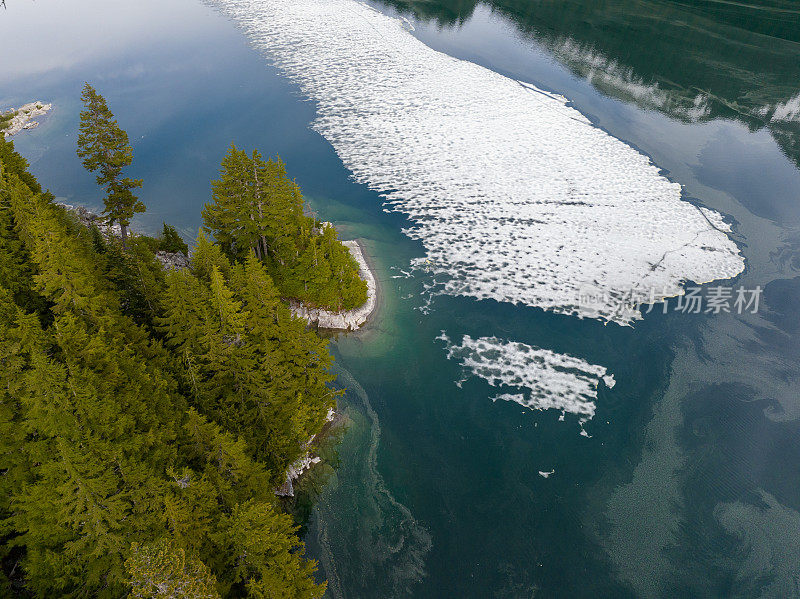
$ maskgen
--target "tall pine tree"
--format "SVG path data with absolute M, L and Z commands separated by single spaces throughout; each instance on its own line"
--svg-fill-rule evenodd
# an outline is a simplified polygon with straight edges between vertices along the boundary
M 87 170 L 97 173 L 96 181 L 106 192 L 104 213 L 112 224 L 116 223 L 120 225 L 122 242 L 125 247 L 128 227 L 134 214 L 145 211 L 145 205 L 134 195 L 132 190 L 142 185 L 142 180 L 122 176 L 122 169 L 132 163 L 133 152 L 127 134 L 118 124 L 104 99 L 89 83 L 85 83 L 81 98 L 85 107 L 80 116 L 80 134 L 78 140 L 78 154 Z

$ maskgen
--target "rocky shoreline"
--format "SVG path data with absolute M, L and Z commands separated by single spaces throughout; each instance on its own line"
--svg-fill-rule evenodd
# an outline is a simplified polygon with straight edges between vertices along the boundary
M 327 415 L 325 424 L 319 434 L 312 436 L 306 444 L 307 452 L 286 470 L 286 481 L 274 491 L 276 496 L 283 497 L 294 497 L 295 493 L 294 487 L 294 483 L 298 480 L 314 465 L 321 462 L 323 460 L 317 455 L 315 450 L 319 443 L 329 432 L 334 427 L 343 421 L 344 416 L 331 408 Z
M 365 257 L 364 249 L 357 240 L 342 241 L 359 265 L 359 274 L 367 285 L 367 300 L 363 305 L 352 310 L 337 312 L 315 308 L 310 308 L 295 300 L 290 301 L 290 308 L 294 314 L 306 320 L 310 324 L 322 329 L 349 331 L 357 330 L 367 322 L 375 310 L 377 303 L 377 283 L 373 272 Z
M 102 234 L 107 237 L 120 235 L 121 230 L 118 224 L 109 225 L 104 217 L 93 212 L 82 206 L 79 206 L 58 202 L 56 203 L 69 213 L 76 217 L 81 224 L 88 228 L 95 226 L 99 229 Z
M 293 314 L 305 320 L 311 325 L 320 329 L 344 331 L 354 331 L 362 327 L 373 314 L 377 306 L 378 293 L 377 282 L 372 269 L 366 259 L 364 249 L 357 240 L 342 241 L 359 265 L 359 274 L 367 285 L 367 300 L 362 306 L 348 311 L 337 312 L 316 308 L 310 308 L 295 300 L 290 300 L 289 305 Z M 85 227 L 97 226 L 105 237 L 120 236 L 119 224 L 108 225 L 103 217 L 83 207 L 61 203 L 62 208 L 73 214 Z M 190 267 L 190 257 L 180 252 L 172 252 L 158 251 L 155 256 L 165 269 L 181 269 Z M 137 234 L 131 230 L 131 235 Z
M 107 238 L 120 236 L 121 230 L 119 224 L 109 225 L 104 217 L 100 216 L 81 206 L 76 206 L 69 204 L 57 203 L 68 212 L 75 216 L 80 223 L 88 228 L 96 226 L 102 235 Z M 190 265 L 190 260 L 188 256 L 182 252 L 176 252 L 156 251 L 155 256 L 165 270 L 172 268 L 179 269 L 188 268 Z M 135 231 L 130 231 L 130 236 L 136 236 Z
M 37 101 L 26 104 L 19 108 L 0 113 L 0 117 L 6 116 L 10 113 L 16 113 L 7 123 L 2 130 L 5 137 L 11 136 L 23 130 L 32 129 L 39 126 L 39 121 L 33 120 L 37 117 L 45 115 L 48 111 L 52 109 L 52 104 L 46 104 Z M 0 121 L 0 126 L 2 126 L 2 121 Z

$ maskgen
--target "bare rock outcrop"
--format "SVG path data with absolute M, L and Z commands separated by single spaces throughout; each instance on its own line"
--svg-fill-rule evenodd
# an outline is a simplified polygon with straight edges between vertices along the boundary
M 113 237 L 119 237 L 121 233 L 120 225 L 116 223 L 110 226 L 103 216 L 94 213 L 84 207 L 61 203 L 60 205 L 68 212 L 74 215 L 80 223 L 88 228 L 97 227 L 101 234 L 107 239 Z M 182 252 L 177 252 L 157 251 L 155 256 L 165 270 L 172 269 L 180 270 L 190 267 L 190 260 L 188 256 Z M 130 236 L 136 236 L 135 232 L 131 231 Z
M 23 130 L 36 128 L 40 122 L 33 119 L 46 114 L 52 108 L 52 104 L 46 104 L 37 101 L 26 104 L 19 108 L 11 111 L 14 115 L 10 120 L 4 121 L 0 122 L 1 129 L 5 137 L 11 136 Z M 10 114 L 9 112 L 0 113 L 0 117 Z
M 186 269 L 190 267 L 190 260 L 188 256 L 182 252 L 174 252 L 158 251 L 155 256 L 165 270 L 173 269 L 178 270 Z

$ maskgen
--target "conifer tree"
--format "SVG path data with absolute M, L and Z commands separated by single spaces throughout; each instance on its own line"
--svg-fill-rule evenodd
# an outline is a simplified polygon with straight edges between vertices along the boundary
M 130 576 L 132 591 L 131 596 L 139 599 L 179 598 L 194 599 L 222 599 L 216 589 L 216 578 L 200 560 L 187 554 L 185 549 L 168 540 L 162 539 L 154 543 L 142 546 L 138 543 L 132 543 L 131 554 L 125 565 Z
M 219 247 L 200 237 L 192 270 L 145 278 L 119 269 L 117 249 L 78 224 L 27 176 L 24 161 L 0 138 L 0 571 L 0 595 L 24 583 L 24 596 L 113 598 L 122 596 L 275 597 L 316 599 L 326 588 L 313 582 L 314 562 L 305 559 L 291 518 L 279 510 L 273 490 L 288 466 L 301 455 L 310 436 L 318 433 L 334 400 L 326 343 L 288 312 L 263 263 L 253 256 L 233 265 Z M 131 306 L 132 288 L 156 300 L 150 309 L 160 332 L 139 321 Z M 158 268 L 151 252 L 140 252 L 137 238 L 128 257 L 149 273 Z
M 179 533 L 185 545 L 217 573 L 218 586 L 224 596 L 245 596 L 261 598 L 314 599 L 324 595 L 325 585 L 316 584 L 312 578 L 317 563 L 302 558 L 303 547 L 296 535 L 297 530 L 290 517 L 277 511 L 269 475 L 259 464 L 248 456 L 246 446 L 241 439 L 237 440 L 194 410 L 190 410 L 186 426 L 191 441 L 189 446 L 195 453 L 194 463 L 201 464 L 197 470 L 184 470 L 173 486 L 170 498 L 171 527 Z M 200 521 L 200 533 L 191 525 Z
M 231 260 L 243 262 L 251 253 L 264 264 L 283 296 L 296 298 L 312 305 L 338 310 L 355 308 L 366 301 L 366 283 L 360 278 L 358 264 L 338 239 L 334 229 L 317 222 L 304 214 L 304 202 L 299 186 L 288 177 L 284 163 L 279 157 L 265 161 L 256 150 L 250 156 L 232 145 L 221 164 L 220 180 L 212 181 L 212 200 L 203 209 L 204 230 L 212 235 L 223 251 Z
M 5 523 L 19 533 L 14 542 L 25 547 L 25 569 L 30 589 L 46 597 L 81 591 L 96 596 L 112 596 L 125 586 L 122 558 L 132 535 L 148 529 L 149 510 L 163 483 L 156 473 L 174 458 L 174 429 L 163 424 L 181 416 L 182 403 L 168 377 L 168 356 L 148 341 L 146 335 L 119 311 L 119 302 L 97 265 L 90 244 L 72 236 L 63 210 L 29 192 L 10 194 L 16 225 L 36 272 L 31 282 L 52 304 L 49 320 L 17 310 L 16 320 L 7 328 L 2 350 L 8 352 L 0 365 L 13 385 L 11 408 L 27 438 L 21 449 L 31 465 L 26 469 L 29 478 L 10 490 L 16 508 Z
M 164 270 L 156 260 L 146 238 L 135 237 L 128 240 L 127 250 L 123 250 L 119 244 L 107 244 L 104 255 L 105 273 L 106 277 L 120 297 L 120 306 L 123 312 L 139 324 L 152 327 L 154 319 L 160 314 L 159 302 L 164 280 Z M 92 244 L 96 243 L 94 236 L 92 236 Z
M 163 223 L 162 233 L 159 240 L 159 249 L 168 252 L 181 252 L 188 255 L 188 246 L 175 228 L 176 227 Z
M 323 424 L 329 408 L 333 407 L 336 394 L 328 388 L 330 360 L 325 341 L 305 327 L 305 323 L 291 315 L 287 307 L 280 302 L 275 287 L 261 262 L 251 255 L 245 263 L 228 266 L 229 276 L 224 278 L 217 262 L 225 259 L 216 247 L 200 238 L 195 256 L 201 254 L 192 272 L 169 272 L 163 303 L 165 316 L 159 323 L 170 344 L 184 360 L 186 385 L 194 390 L 197 404 L 205 414 L 245 439 L 255 458 L 264 462 L 273 473 L 276 482 L 280 481 L 286 468 L 304 452 L 304 444 Z
M 78 140 L 78 154 L 87 170 L 97 173 L 96 181 L 106 192 L 104 213 L 112 224 L 116 223 L 120 225 L 122 242 L 125 247 L 127 236 L 127 229 L 134 214 L 145 210 L 144 204 L 134 195 L 132 190 L 141 186 L 143 181 L 121 176 L 123 168 L 131 164 L 133 155 L 127 134 L 118 124 L 108 107 L 105 99 L 89 83 L 85 83 L 81 98 L 85 106 L 80 115 L 80 134 Z

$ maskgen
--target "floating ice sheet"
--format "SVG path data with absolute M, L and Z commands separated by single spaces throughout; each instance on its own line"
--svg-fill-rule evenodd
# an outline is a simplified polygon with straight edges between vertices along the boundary
M 609 389 L 616 383 L 605 367 L 591 364 L 579 358 L 557 353 L 518 342 L 507 341 L 494 337 L 482 337 L 474 339 L 466 334 L 460 344 L 454 344 L 444 332 L 439 338 L 446 344 L 448 358 L 459 361 L 467 374 L 485 379 L 490 385 L 505 390 L 492 399 L 513 401 L 533 410 L 544 410 L 553 409 L 578 415 L 582 422 L 591 419 L 595 414 L 598 385 L 601 379 Z
M 313 125 L 333 146 L 357 180 L 382 193 L 389 207 L 408 215 L 412 223 L 407 235 L 422 241 L 428 255 L 420 261 L 448 293 L 535 306 L 624 324 L 641 317 L 635 305 L 681 293 L 682 281 L 705 282 L 737 275 L 744 267 L 737 247 L 718 226 L 720 218 L 707 218 L 699 208 L 681 199 L 681 187 L 663 177 L 648 157 L 596 127 L 562 97 L 435 51 L 415 38 L 404 23 L 354 0 L 210 0 L 240 25 L 255 47 L 264 51 L 317 104 L 318 116 Z

